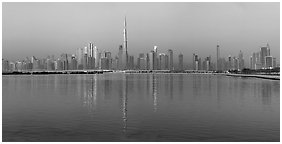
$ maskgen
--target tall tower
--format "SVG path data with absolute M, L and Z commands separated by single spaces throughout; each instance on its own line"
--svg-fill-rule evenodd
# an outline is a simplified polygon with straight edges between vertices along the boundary
M 219 69 L 220 66 L 219 61 L 220 57 L 220 53 L 219 44 L 217 44 L 217 57 L 216 68 L 217 72 L 220 68 Z
M 95 63 L 95 68 L 98 68 L 99 61 L 98 56 L 98 49 L 95 45 L 94 47 L 94 53 L 93 51 L 94 55 L 94 57 L 95 61 L 94 59 Z
M 124 58 L 123 63 L 125 70 L 127 68 L 128 56 L 127 41 L 127 27 L 126 18 L 125 16 L 124 23 L 124 34 L 123 32 L 124 38 L 124 42 L 123 47 L 125 57 L 124 55 Z

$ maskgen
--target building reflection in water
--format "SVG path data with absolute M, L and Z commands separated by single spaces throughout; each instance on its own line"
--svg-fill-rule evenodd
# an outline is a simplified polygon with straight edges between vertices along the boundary
M 178 77 L 178 83 L 179 93 L 179 97 L 181 101 L 183 98 L 183 74 L 179 74 Z
M 90 82 L 88 82 L 88 78 L 84 77 L 83 76 L 83 80 L 81 84 L 82 84 L 83 92 L 82 100 L 83 102 L 83 106 L 87 108 L 88 109 L 90 113 L 94 113 L 96 109 L 97 105 L 97 75 L 95 74 L 91 79 L 90 77 Z M 86 85 L 83 84 L 87 83 L 86 84 Z
M 170 80 L 169 78 L 170 82 L 170 98 L 173 99 L 173 78 L 174 78 L 172 74 L 169 74 Z
M 270 105 L 271 103 L 271 84 L 264 81 L 263 81 L 261 85 L 261 91 L 262 103 L 265 105 Z
M 157 83 L 158 85 L 157 78 L 157 77 L 154 73 L 152 76 L 152 88 L 153 100 L 154 112 L 158 111 L 157 110 L 158 100 L 157 94 L 158 96 L 157 89 Z
M 119 83 L 118 87 L 119 85 L 118 92 L 121 102 L 122 119 L 123 123 L 123 128 L 122 128 L 124 133 L 126 133 L 127 129 L 127 119 L 128 121 L 127 115 L 127 111 L 128 95 L 127 97 L 128 89 L 128 75 L 124 74 L 122 76 L 122 80 L 120 80 L 120 85 Z
M 201 87 L 200 81 L 201 83 L 199 76 L 196 74 L 194 74 L 192 75 L 193 79 L 193 95 L 196 99 L 198 95 L 199 97 L 200 85 Z
M 112 80 L 111 82 L 110 77 L 111 75 L 104 74 L 103 77 L 104 75 L 104 95 L 105 99 L 110 99 L 111 97 L 111 93 L 110 95 L 111 89 L 111 84 Z

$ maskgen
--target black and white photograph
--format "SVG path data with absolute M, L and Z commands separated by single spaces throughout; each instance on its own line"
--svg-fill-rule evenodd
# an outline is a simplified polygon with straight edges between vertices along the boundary
M 136 2 L 12 2 L 4 1 L 2 5 L 2 136 L 2 142 L 280 142 L 280 2 Z

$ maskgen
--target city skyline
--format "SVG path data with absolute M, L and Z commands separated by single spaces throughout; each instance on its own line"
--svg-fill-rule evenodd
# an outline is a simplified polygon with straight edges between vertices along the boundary
M 279 17 L 271 16 L 269 11 L 262 16 L 258 14 L 250 15 L 260 8 L 271 8 L 272 13 L 279 8 L 279 3 L 268 3 L 263 5 L 256 3 L 233 3 L 229 4 L 223 3 L 210 3 L 206 4 L 192 3 L 184 3 L 185 6 L 197 11 L 204 7 L 212 12 L 216 7 L 219 9 L 216 13 L 220 13 L 220 9 L 228 7 L 234 8 L 235 12 L 228 13 L 236 15 L 235 19 L 239 17 L 241 26 L 233 26 L 233 28 L 240 29 L 248 35 L 254 34 L 258 27 L 253 25 L 251 30 L 247 29 L 254 21 L 248 20 L 246 16 L 256 16 L 257 21 L 260 17 L 268 18 L 262 23 L 271 25 L 271 27 L 264 26 L 259 32 L 268 34 L 256 36 L 256 40 L 250 39 L 240 41 L 239 39 L 220 39 L 224 32 L 216 26 L 217 22 L 209 24 L 200 23 L 205 30 L 217 30 L 218 37 L 211 37 L 207 39 L 207 33 L 199 33 L 202 29 L 196 29 L 197 33 L 191 30 L 191 26 L 196 24 L 196 22 L 184 27 L 187 21 L 183 20 L 184 24 L 180 23 L 179 17 L 183 18 L 186 13 L 181 15 L 177 9 L 183 10 L 184 6 L 173 3 L 166 4 L 160 3 L 142 3 L 138 6 L 134 3 L 126 3 L 122 4 L 118 3 L 107 4 L 103 3 L 89 3 L 89 5 L 82 4 L 64 3 L 55 4 L 53 3 L 45 3 L 17 4 L 3 3 L 3 58 L 11 60 L 16 60 L 24 58 L 28 56 L 46 57 L 48 55 L 59 55 L 62 53 L 74 54 L 77 48 L 83 48 L 83 44 L 87 45 L 89 42 L 93 42 L 96 47 L 100 50 L 110 51 L 114 55 L 118 53 L 118 46 L 123 43 L 121 31 L 122 28 L 118 28 L 121 24 L 118 18 L 125 16 L 130 23 L 128 27 L 129 31 L 128 53 L 136 58 L 141 53 L 149 52 L 155 44 L 160 52 L 165 52 L 169 49 L 173 49 L 175 56 L 174 61 L 178 61 L 177 57 L 181 52 L 184 56 L 184 63 L 191 61 L 193 52 L 199 54 L 202 58 L 210 56 L 216 58 L 215 44 L 220 44 L 220 55 L 226 59 L 228 55 L 237 56 L 241 49 L 244 53 L 244 59 L 248 60 L 252 53 L 259 50 L 259 46 L 263 46 L 268 42 L 271 46 L 272 55 L 278 61 L 280 60 L 279 53 L 279 23 L 273 24 L 277 19 L 279 22 Z M 58 35 L 52 35 L 55 37 L 51 39 L 45 29 L 39 29 L 47 19 L 52 20 L 57 18 L 58 26 L 62 26 L 63 20 L 59 20 L 60 16 L 68 15 L 65 21 L 71 20 L 75 20 L 82 12 L 87 19 L 93 15 L 97 19 L 97 14 L 89 12 L 97 5 L 102 12 L 101 7 L 112 8 L 114 10 L 108 10 L 106 16 L 100 21 L 96 21 L 97 26 L 109 21 L 115 11 L 125 7 L 132 11 L 127 11 L 120 15 L 114 13 L 116 21 L 110 21 L 114 24 L 106 24 L 104 28 L 102 26 L 100 29 L 111 35 L 98 35 L 97 39 L 86 38 L 82 40 L 80 37 L 90 37 L 92 33 L 96 32 L 95 25 L 91 27 L 87 27 L 90 23 L 85 22 L 87 33 L 80 27 L 72 27 L 76 24 L 71 23 L 68 27 L 70 31 L 68 34 L 74 33 L 71 28 L 81 28 L 82 30 L 74 32 L 78 38 L 75 40 L 65 42 L 65 46 L 61 43 L 65 34 L 61 31 L 69 30 L 66 28 L 58 27 L 64 29 L 58 31 Z M 163 17 L 159 19 L 157 14 L 146 12 L 139 20 L 134 17 L 134 14 L 141 14 L 131 9 L 134 8 L 141 8 L 148 7 L 149 12 L 153 8 L 159 8 L 159 17 L 164 9 L 166 9 L 167 18 Z M 61 11 L 57 10 L 59 16 L 54 17 L 48 10 L 43 7 L 62 8 L 68 11 L 68 9 L 77 7 L 77 12 L 76 16 L 71 16 Z M 26 22 L 20 26 L 13 21 L 22 14 L 11 12 L 11 10 L 19 11 L 24 9 L 22 19 L 26 19 Z M 186 33 L 188 28 L 193 35 L 184 37 L 180 30 L 176 26 L 181 26 Z M 166 21 L 172 18 L 176 21 L 160 25 L 156 19 Z M 27 10 L 26 8 L 35 6 L 39 11 L 39 15 L 31 13 L 34 10 Z M 28 21 L 43 15 L 46 19 L 38 19 L 34 22 Z M 215 11 L 214 16 L 221 20 L 225 21 L 222 15 L 216 15 Z M 194 13 L 195 17 L 202 19 L 205 17 L 198 17 L 202 13 Z M 34 39 L 32 38 L 40 32 L 46 32 Z M 54 29 L 59 30 L 55 23 L 49 25 L 55 26 Z M 44 25 L 50 31 L 51 26 Z M 228 44 L 237 42 L 236 46 Z M 165 32 L 161 32 L 164 28 L 168 28 Z M 163 37 L 157 37 L 153 38 L 156 34 Z M 105 41 L 110 41 L 107 43 L 116 43 L 114 44 L 106 44 Z M 150 22 L 144 21 L 150 17 Z M 186 37 L 187 44 L 183 44 Z M 143 37 L 146 32 L 148 37 Z M 61 38 L 54 40 L 59 35 Z M 81 8 L 85 8 L 85 11 L 81 11 Z M 79 26 L 82 22 L 76 23 Z M 239 33 L 234 32 L 233 36 Z M 27 30 L 18 28 L 28 28 Z M 227 32 L 235 31 L 231 29 Z M 25 38 L 21 35 L 25 33 Z M 270 18 L 265 17 L 269 14 Z M 119 23 L 118 26 L 113 23 Z M 145 28 L 144 33 L 141 30 Z M 205 42 L 196 42 L 202 40 Z M 49 45 L 49 48 L 43 48 Z M 10 30 L 15 27 L 14 31 Z M 34 25 L 35 29 L 31 29 Z M 45 37 L 45 41 L 41 40 Z M 52 49 L 56 46 L 56 50 Z

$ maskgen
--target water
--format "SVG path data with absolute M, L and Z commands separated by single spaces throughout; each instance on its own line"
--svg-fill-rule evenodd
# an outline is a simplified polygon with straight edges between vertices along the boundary
M 280 81 L 267 80 L 251 78 L 244 78 L 220 76 L 204 74 L 118 74 L 109 74 L 99 75 L 56 75 L 34 76 L 2 76 L 2 141 L 9 141 L 280 141 Z

